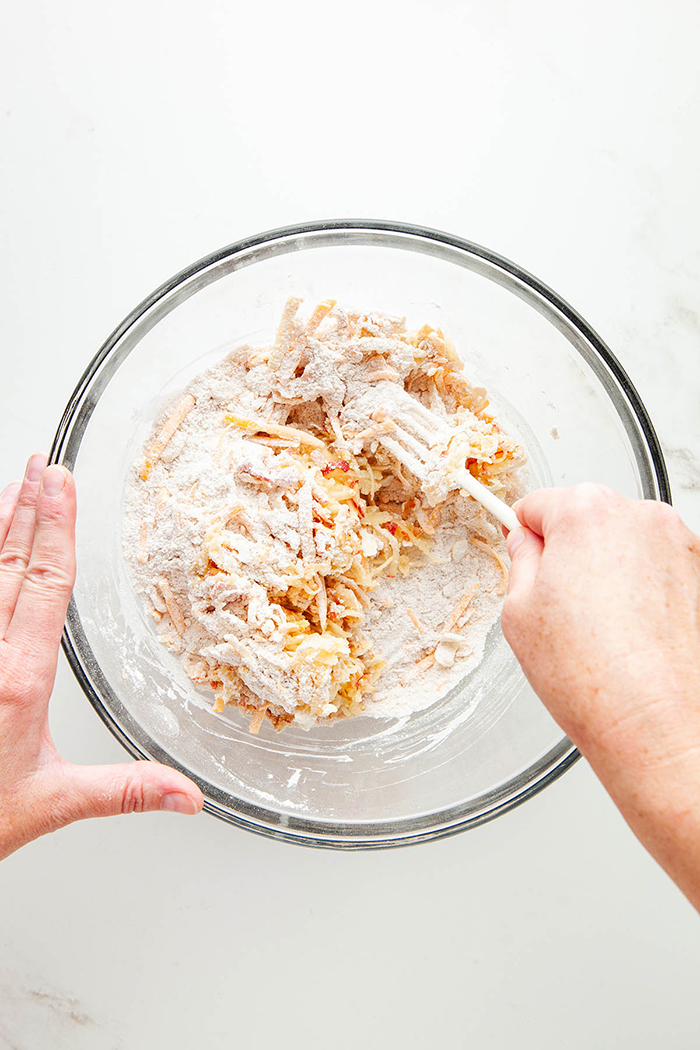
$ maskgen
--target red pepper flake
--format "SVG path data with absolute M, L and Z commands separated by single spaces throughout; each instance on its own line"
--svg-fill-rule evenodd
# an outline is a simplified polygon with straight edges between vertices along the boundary
M 390 521 L 391 522 L 384 523 L 382 527 L 386 528 L 392 535 L 395 535 L 398 529 L 397 523 Z
M 347 473 L 350 468 L 349 462 L 344 460 L 339 460 L 328 464 L 321 468 L 322 474 L 327 477 L 332 471 L 341 470 Z

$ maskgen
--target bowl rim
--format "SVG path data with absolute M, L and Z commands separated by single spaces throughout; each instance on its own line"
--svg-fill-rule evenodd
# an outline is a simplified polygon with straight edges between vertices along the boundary
M 162 760 L 197 782 L 205 794 L 204 810 L 232 824 L 265 836 L 307 846 L 353 850 L 397 847 L 443 838 L 484 823 L 522 804 L 561 776 L 581 755 L 566 736 L 532 765 L 490 793 L 480 796 L 478 810 L 465 811 L 465 803 L 426 815 L 387 822 L 372 821 L 348 824 L 289 816 L 236 800 L 240 811 L 231 810 L 228 795 L 186 769 L 153 740 L 147 753 L 119 724 L 93 684 L 97 669 L 85 667 L 73 638 L 78 634 L 84 637 L 75 602 L 71 599 L 61 645 L 74 675 L 98 715 L 133 758 Z M 243 238 L 205 256 L 176 273 L 141 301 L 109 335 L 87 366 L 71 394 L 56 431 L 50 451 L 50 463 L 60 462 L 73 424 L 94 376 L 128 330 L 156 303 L 198 273 L 218 263 L 261 245 L 318 232 L 351 230 L 384 232 L 445 244 L 511 275 L 556 309 L 583 335 L 615 378 L 642 433 L 649 454 L 659 500 L 671 504 L 671 490 L 661 446 L 645 406 L 622 365 L 604 341 L 576 310 L 543 282 L 512 261 L 476 243 L 443 231 L 398 221 L 369 219 L 326 219 L 284 226 Z M 113 692 L 104 679 L 102 684 L 108 694 Z

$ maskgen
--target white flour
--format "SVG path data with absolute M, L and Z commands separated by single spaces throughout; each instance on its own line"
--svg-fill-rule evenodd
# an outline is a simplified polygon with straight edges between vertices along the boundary
M 289 300 L 273 348 L 240 348 L 194 380 L 160 417 L 129 484 L 124 525 L 125 552 L 135 584 L 157 622 L 162 642 L 180 655 L 193 681 L 213 688 L 216 710 L 231 702 L 250 713 L 254 732 L 265 717 L 279 728 L 292 721 L 304 728 L 335 718 L 362 714 L 382 718 L 402 716 L 433 704 L 480 662 L 487 633 L 499 615 L 505 580 L 501 531 L 474 501 L 453 491 L 434 507 L 420 480 L 381 445 L 392 434 L 410 395 L 468 438 L 470 469 L 508 501 L 518 494 L 517 469 L 523 452 L 489 416 L 484 392 L 468 386 L 454 353 L 442 334 L 427 328 L 409 334 L 401 321 L 376 315 L 352 315 L 322 303 L 304 324 L 298 320 L 298 301 Z M 361 409 L 368 393 L 382 405 L 378 413 Z

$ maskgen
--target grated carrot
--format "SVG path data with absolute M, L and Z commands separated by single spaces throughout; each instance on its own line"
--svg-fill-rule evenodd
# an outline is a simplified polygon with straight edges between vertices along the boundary
M 450 632 L 465 613 L 471 603 L 472 599 L 479 587 L 478 582 L 470 591 L 459 600 L 442 628 L 442 632 Z
M 249 727 L 249 732 L 252 734 L 257 735 L 265 718 L 266 712 L 266 708 L 257 709 L 252 718 Z
M 161 427 L 152 446 L 146 454 L 144 464 L 140 473 L 140 477 L 143 481 L 147 480 L 153 467 L 160 459 L 167 445 L 175 433 L 184 421 L 196 403 L 195 398 L 190 394 L 186 394 L 180 401 Z
M 253 434 L 260 432 L 269 434 L 320 449 L 326 449 L 325 443 L 308 432 L 297 428 L 262 420 L 251 419 L 230 414 L 225 417 L 226 422 L 234 425 Z
M 415 664 L 414 672 L 419 674 L 433 666 L 435 662 L 435 653 L 432 652 Z
M 138 560 L 143 564 L 148 563 L 149 557 L 147 550 L 148 534 L 148 524 L 145 519 L 142 523 L 140 532 L 139 541 Z
M 336 300 L 330 299 L 317 305 L 307 323 L 305 327 L 305 334 L 310 335 L 314 333 L 323 320 L 336 304 Z
M 166 577 L 162 577 L 156 582 L 165 603 L 168 614 L 178 634 L 182 636 L 186 626 L 183 614 L 175 598 L 169 582 Z
M 272 355 L 273 361 L 269 362 L 274 366 L 277 365 L 289 350 L 293 328 L 293 322 L 301 302 L 298 298 L 290 297 L 285 304 L 277 333 Z

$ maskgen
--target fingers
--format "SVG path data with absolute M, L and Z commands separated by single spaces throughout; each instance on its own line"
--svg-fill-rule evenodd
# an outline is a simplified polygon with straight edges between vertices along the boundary
M 516 502 L 513 508 L 522 524 L 547 540 L 555 530 L 569 531 L 581 527 L 585 528 L 605 524 L 612 509 L 625 502 L 623 497 L 605 486 L 592 483 L 582 483 L 566 489 L 547 488 L 532 492 Z
M 19 494 L 21 487 L 21 483 L 16 482 L 7 486 L 0 494 L 0 551 L 2 550 L 13 518 Z
M 0 554 L 0 638 L 4 638 L 14 610 L 24 575 L 31 553 L 34 535 L 36 506 L 40 480 L 48 458 L 45 453 L 37 453 L 29 459 L 11 520 L 8 526 Z
M 508 534 L 508 549 L 511 560 L 508 585 L 508 598 L 512 601 L 528 595 L 534 584 L 544 547 L 544 539 L 527 528 L 521 528 Z
M 522 654 L 519 642 L 522 636 L 523 623 L 530 620 L 533 604 L 530 600 L 538 573 L 544 547 L 544 540 L 526 527 L 522 527 L 509 533 L 507 540 L 511 564 L 509 575 L 507 595 L 501 612 L 501 625 L 504 636 L 520 660 Z
M 521 523 L 539 536 L 545 536 L 545 523 L 553 508 L 561 497 L 563 491 L 552 488 L 543 488 L 530 493 L 513 504 L 513 509 Z
M 4 633 L 8 643 L 19 648 L 30 659 L 35 674 L 54 673 L 56 655 L 75 578 L 75 533 L 76 505 L 75 486 L 70 472 L 62 466 L 52 465 L 44 471 L 36 504 L 33 543 L 26 568 L 23 573 L 11 620 Z
M 160 810 L 193 815 L 202 809 L 203 797 L 199 788 L 181 773 L 164 765 L 148 761 L 139 761 L 109 766 L 82 766 L 63 763 L 47 772 L 41 790 L 43 810 L 52 812 L 53 829 L 81 819 Z

